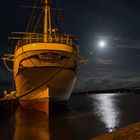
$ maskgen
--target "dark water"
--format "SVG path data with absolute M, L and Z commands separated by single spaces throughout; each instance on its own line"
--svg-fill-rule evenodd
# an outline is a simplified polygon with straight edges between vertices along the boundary
M 69 102 L 70 110 L 59 114 L 53 118 L 49 119 L 42 113 L 38 112 L 24 110 L 18 107 L 15 113 L 11 115 L 11 114 L 1 112 L 0 117 L 0 140 L 58 140 L 87 140 L 102 134 L 113 131 L 119 128 L 135 122 L 140 120 L 140 95 L 132 94 L 95 94 L 93 95 L 76 95 L 72 96 Z

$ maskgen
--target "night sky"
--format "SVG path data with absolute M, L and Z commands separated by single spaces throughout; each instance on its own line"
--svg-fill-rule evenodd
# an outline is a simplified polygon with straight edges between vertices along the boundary
M 94 90 L 97 89 L 110 89 L 126 87 L 131 87 L 140 86 L 140 0 L 75 0 L 59 0 L 61 7 L 64 8 L 63 14 L 69 30 L 69 33 L 74 34 L 79 41 L 81 54 L 84 58 L 89 60 L 88 65 L 81 65 L 78 71 L 77 81 L 75 87 L 74 92 Z M 16 0 L 7 0 L 2 2 L 0 6 L 0 34 L 0 57 L 2 57 L 4 53 L 9 52 L 14 49 L 14 46 L 11 47 L 11 41 L 8 40 L 8 36 L 10 36 L 10 32 L 15 31 L 24 31 L 26 28 L 31 10 L 22 8 L 21 9 L 20 5 L 32 5 L 36 0 L 21 0 L 23 1 Z M 12 88 L 12 73 L 8 72 L 4 66 L 1 60 L 0 63 L 0 90 Z M 104 48 L 100 48 L 97 43 L 101 40 L 105 40 L 106 44 Z

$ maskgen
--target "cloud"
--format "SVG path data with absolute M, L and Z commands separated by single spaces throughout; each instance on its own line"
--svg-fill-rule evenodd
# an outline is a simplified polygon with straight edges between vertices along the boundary
M 140 73 L 135 71 L 135 72 L 125 70 L 109 68 L 105 69 L 106 68 L 95 68 L 91 66 L 89 69 L 89 65 L 87 70 L 85 66 L 85 68 L 81 70 L 79 70 L 79 72 L 76 83 L 74 90 L 74 92 L 81 92 L 93 90 L 108 89 L 124 88 L 128 87 L 132 87 L 139 86 L 140 84 Z
M 113 60 L 107 60 L 99 58 L 97 59 L 97 63 L 105 65 L 112 65 L 113 64 Z
M 119 38 L 116 40 L 114 40 L 116 44 L 117 47 L 124 48 L 136 49 L 140 49 L 140 41 L 139 40 L 135 40 L 127 38 Z

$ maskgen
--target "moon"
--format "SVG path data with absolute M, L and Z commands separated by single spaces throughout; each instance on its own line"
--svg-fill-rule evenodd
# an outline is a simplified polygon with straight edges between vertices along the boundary
M 105 48 L 106 46 L 106 41 L 105 40 L 101 40 L 98 42 L 98 46 L 101 48 Z

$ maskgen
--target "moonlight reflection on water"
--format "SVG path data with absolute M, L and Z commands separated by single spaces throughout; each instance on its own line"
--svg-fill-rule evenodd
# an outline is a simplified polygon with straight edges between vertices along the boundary
M 120 121 L 118 116 L 120 115 L 120 110 L 117 108 L 116 103 L 116 98 L 114 98 L 118 95 L 114 94 L 100 94 L 98 95 L 99 94 L 93 96 L 94 100 L 95 100 L 97 101 L 93 103 L 97 105 L 94 106 L 96 107 L 95 110 L 94 110 L 97 115 L 104 124 L 108 131 L 111 132 L 115 130 L 119 125 Z

